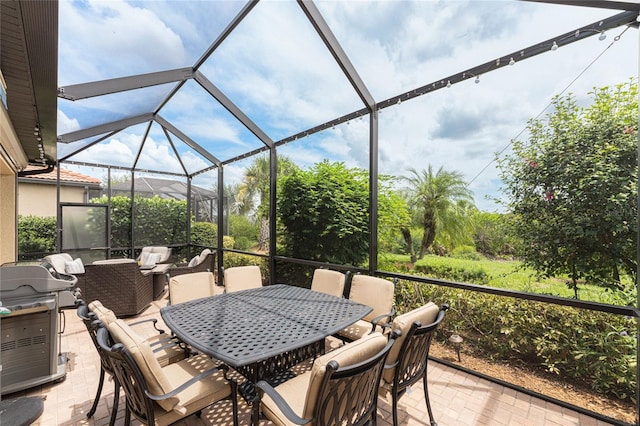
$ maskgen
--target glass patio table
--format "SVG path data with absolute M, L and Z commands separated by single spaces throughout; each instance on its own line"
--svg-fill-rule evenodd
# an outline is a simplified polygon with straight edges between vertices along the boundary
M 359 320 L 371 311 L 371 307 L 345 299 L 303 288 L 281 284 L 276 284 L 259 288 L 213 296 L 161 308 L 160 312 L 165 323 L 177 337 L 197 350 L 227 364 L 248 379 L 240 388 L 244 399 L 253 405 L 253 423 L 258 424 L 259 402 L 253 385 L 260 380 L 268 380 L 277 383 L 286 377 L 291 367 L 324 351 L 324 339 Z

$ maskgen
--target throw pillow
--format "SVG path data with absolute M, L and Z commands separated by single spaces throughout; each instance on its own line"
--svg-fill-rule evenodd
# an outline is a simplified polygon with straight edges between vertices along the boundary
M 83 264 L 81 259 L 79 258 L 74 259 L 76 260 L 70 261 L 66 261 L 65 264 L 65 272 L 69 274 L 78 274 L 85 273 L 84 265 Z
M 142 263 L 145 265 L 154 265 L 158 263 L 161 259 L 162 258 L 162 254 L 158 253 L 150 253 L 147 258 L 146 263 Z
M 199 261 L 199 255 L 197 255 L 193 257 L 188 264 L 188 267 L 192 267 L 198 265 Z

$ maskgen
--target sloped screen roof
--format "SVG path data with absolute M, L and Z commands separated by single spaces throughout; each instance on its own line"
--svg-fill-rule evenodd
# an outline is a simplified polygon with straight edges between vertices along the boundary
M 326 157 L 366 168 L 370 166 L 369 147 L 376 149 L 380 172 L 392 174 L 412 168 L 423 169 L 426 163 L 457 169 L 463 164 L 465 176 L 478 191 L 497 182 L 496 172 L 486 172 L 496 152 L 503 150 L 525 127 L 527 120 L 541 113 L 554 96 L 566 90 L 586 93 L 593 87 L 624 82 L 637 75 L 637 49 L 636 18 L 638 4 L 626 2 L 591 2 L 590 7 L 507 0 L 502 1 L 426 2 L 197 1 L 60 2 L 58 160 L 83 166 L 97 164 L 191 176 L 277 146 L 298 164 L 308 165 Z M 284 147 L 301 138 L 305 143 Z M 372 127 L 372 112 L 378 122 Z

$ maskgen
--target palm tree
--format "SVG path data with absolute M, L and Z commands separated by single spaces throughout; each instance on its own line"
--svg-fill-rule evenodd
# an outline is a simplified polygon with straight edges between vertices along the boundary
M 438 232 L 445 232 L 451 240 L 458 240 L 464 236 L 468 222 L 468 213 L 473 204 L 473 197 L 461 173 L 446 171 L 442 167 L 434 174 L 430 164 L 427 169 L 419 173 L 414 169 L 410 169 L 411 176 L 404 178 L 411 186 L 407 194 L 407 200 L 411 210 L 413 221 L 422 227 L 423 235 L 417 259 L 411 246 L 409 250 L 413 261 L 423 258 L 429 248 L 433 243 Z M 409 230 L 403 230 L 403 234 L 407 243 L 412 242 L 406 238 Z
M 254 162 L 249 166 L 245 172 L 244 178 L 242 183 L 238 189 L 236 201 L 244 206 L 250 206 L 252 210 L 256 209 L 255 213 L 260 222 L 260 231 L 258 239 L 258 250 L 268 250 L 269 222 L 269 212 L 270 160 L 268 155 L 262 155 L 255 158 Z M 288 158 L 284 156 L 279 156 L 278 160 L 277 177 L 279 178 L 291 173 L 297 166 Z M 241 210 L 245 215 L 250 212 L 246 208 Z M 259 202 L 255 208 L 255 199 L 259 198 Z

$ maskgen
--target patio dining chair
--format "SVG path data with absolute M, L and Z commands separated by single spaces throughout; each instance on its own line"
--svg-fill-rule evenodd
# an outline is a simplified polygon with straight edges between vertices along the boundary
M 311 290 L 333 295 L 337 297 L 343 297 L 345 282 L 348 276 L 349 272 L 347 272 L 347 275 L 337 271 L 319 268 L 314 271 L 311 286 Z
M 349 299 L 356 302 L 366 305 L 372 308 L 371 312 L 363 318 L 350 326 L 338 332 L 335 336 L 345 342 L 349 342 L 359 339 L 368 334 L 378 331 L 386 334 L 390 329 L 386 327 L 393 317 L 395 310 L 393 306 L 395 286 L 397 279 L 392 282 L 381 278 L 365 275 L 356 274 L 353 277 L 349 294 Z
M 215 295 L 215 287 L 214 276 L 212 272 L 197 272 L 193 273 L 180 275 L 176 277 L 172 277 L 169 282 L 169 302 L 171 305 Z
M 179 361 L 183 359 L 190 354 L 187 346 L 176 337 L 166 333 L 163 329 L 157 328 L 157 318 L 150 318 L 132 322 L 124 322 L 125 326 L 131 329 L 129 333 L 137 333 L 131 328 L 147 323 L 151 323 L 155 331 L 152 335 L 143 339 L 148 342 L 152 349 L 155 357 L 162 366 Z M 100 301 L 93 301 L 88 306 L 89 310 L 107 327 L 117 319 L 114 312 L 103 306 Z
M 240 266 L 223 269 L 223 279 L 225 290 L 228 293 L 255 288 L 258 288 L 262 286 L 262 275 L 259 267 L 254 265 L 247 266 Z
M 125 425 L 129 425 L 131 415 L 143 423 L 150 425 L 170 425 L 193 414 L 200 415 L 202 410 L 220 401 L 227 400 L 231 401 L 234 426 L 238 424 L 237 383 L 227 376 L 228 366 L 214 363 L 207 355 L 197 355 L 166 366 L 161 366 L 153 355 L 148 343 L 129 333 L 122 320 L 116 320 L 107 327 L 98 327 L 97 338 L 100 349 L 111 362 L 114 373 L 125 392 L 126 402 Z
M 99 301 L 94 301 L 88 307 L 82 299 L 77 300 L 77 314 L 84 324 L 100 357 L 101 368 L 97 391 L 91 408 L 87 414 L 87 418 L 91 418 L 95 414 L 104 384 L 105 373 L 110 375 L 114 381 L 114 398 L 110 422 L 110 426 L 114 425 L 118 408 L 120 386 L 115 376 L 110 362 L 99 349 L 99 346 L 96 339 L 96 335 L 99 322 L 105 324 L 116 320 L 114 313 L 106 308 L 105 309 Z M 166 335 L 163 330 L 157 328 L 155 323 L 157 319 L 152 319 L 132 323 L 135 325 L 151 321 L 158 332 L 158 334 L 146 339 L 148 343 L 154 347 L 154 355 L 162 366 L 185 358 L 185 350 L 176 343 L 177 339 Z
M 382 378 L 381 384 L 384 389 L 392 394 L 392 411 L 394 426 L 398 426 L 398 400 L 411 385 L 422 379 L 425 398 L 431 426 L 437 426 L 431 408 L 428 391 L 427 368 L 430 345 L 435 331 L 444 318 L 448 305 L 444 304 L 439 308 L 436 304 L 430 302 L 423 306 L 394 318 L 392 325 L 393 330 L 401 333 L 388 355 Z
M 394 341 L 395 335 L 388 339 L 380 333 L 374 333 L 356 341 L 345 345 L 316 359 L 310 370 L 273 388 L 267 381 L 261 381 L 256 384 L 260 394 L 262 414 L 277 425 L 301 425 L 310 424 L 316 426 L 343 425 L 357 426 L 376 423 L 379 383 L 385 360 Z

